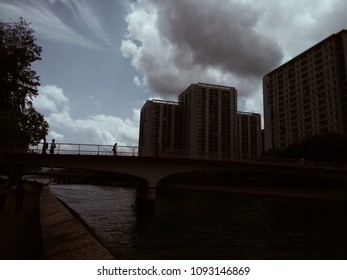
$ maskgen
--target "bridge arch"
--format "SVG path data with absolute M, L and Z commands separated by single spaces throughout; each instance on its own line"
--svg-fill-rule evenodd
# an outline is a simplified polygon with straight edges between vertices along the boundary
M 346 177 L 346 169 L 319 168 L 309 166 L 273 164 L 253 162 L 223 161 L 170 158 L 138 157 L 123 156 L 114 157 L 110 156 L 80 155 L 43 155 L 32 153 L 22 153 L 20 154 L 4 154 L 0 159 L 0 164 L 23 166 L 33 166 L 53 168 L 65 168 L 101 171 L 126 174 L 138 178 L 142 178 L 149 188 L 156 188 L 158 183 L 164 179 L 174 175 L 200 171 L 200 172 L 207 171 L 223 171 L 232 170 L 238 172 L 247 170 L 252 172 L 261 170 L 272 173 L 281 172 L 309 174 L 310 173 L 314 176 L 322 175 Z
M 72 168 L 111 172 L 118 172 L 131 175 L 144 180 L 147 191 L 144 195 L 144 200 L 154 200 L 156 195 L 156 189 L 159 183 L 172 175 L 206 170 L 211 171 L 233 170 L 236 172 L 243 170 L 263 170 L 271 172 L 274 174 L 278 172 L 287 172 L 290 177 L 290 173 L 305 174 L 308 176 L 322 176 L 347 178 L 346 167 L 334 168 L 322 166 L 317 166 L 286 164 L 275 162 L 272 163 L 259 161 L 228 161 L 170 158 L 141 157 L 131 156 L 113 156 L 91 155 L 70 155 L 66 154 L 52 155 L 45 155 L 33 153 L 9 153 L 3 154 L 0 158 L 0 164 L 5 165 L 30 166 L 35 166 L 53 168 Z

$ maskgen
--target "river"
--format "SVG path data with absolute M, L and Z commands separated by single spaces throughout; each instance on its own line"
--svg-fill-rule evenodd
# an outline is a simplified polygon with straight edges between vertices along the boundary
M 347 209 L 345 201 L 339 201 L 243 194 L 227 192 L 168 189 L 157 190 L 155 215 L 138 215 L 134 209 L 136 189 L 131 188 L 88 185 L 50 185 L 53 193 L 79 215 L 82 219 L 116 257 L 124 259 L 269 259 L 347 259 Z

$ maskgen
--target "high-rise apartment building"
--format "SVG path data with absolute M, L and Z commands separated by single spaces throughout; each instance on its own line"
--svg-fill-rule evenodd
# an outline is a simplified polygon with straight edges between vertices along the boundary
M 312 135 L 333 132 L 347 133 L 347 31 L 343 30 L 338 33 L 332 35 L 294 58 L 266 75 L 263 79 L 265 140 L 265 150 L 273 148 L 282 149 L 292 144 L 299 143 L 305 138 Z
M 139 144 L 139 154 L 142 156 L 163 156 L 176 155 L 209 159 L 233 159 L 238 157 L 238 155 L 257 156 L 261 155 L 261 121 L 260 114 L 241 112 L 237 112 L 237 93 L 236 88 L 217 85 L 200 83 L 191 85 L 179 95 L 179 102 L 166 101 L 162 100 L 151 100 L 147 101 L 141 110 Z
M 195 155 L 202 156 L 206 158 L 234 158 L 237 153 L 236 119 L 237 105 L 237 93 L 236 88 L 217 85 L 199 83 L 191 85 L 179 95 L 179 102 L 182 107 L 181 118 L 182 116 L 181 125 L 182 149 L 188 151 L 190 155 Z
M 142 156 L 160 156 L 160 153 L 164 152 L 168 153 L 180 149 L 180 134 L 179 130 L 180 114 L 181 108 L 178 102 L 159 100 L 154 99 L 147 101 L 141 110 L 139 141 L 139 154 Z
M 238 142 L 237 140 L 238 148 L 238 154 L 240 157 L 245 156 L 251 157 L 256 156 L 260 156 L 262 153 L 262 146 L 261 123 L 261 115 L 257 113 L 241 112 L 237 112 L 237 128 Z

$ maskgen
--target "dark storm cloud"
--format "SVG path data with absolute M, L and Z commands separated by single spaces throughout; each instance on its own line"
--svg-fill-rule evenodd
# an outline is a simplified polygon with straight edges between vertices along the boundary
M 260 88 L 260 82 L 264 74 L 279 65 L 283 56 L 281 47 L 273 40 L 259 32 L 256 29 L 264 10 L 239 1 L 184 0 L 172 1 L 147 0 L 134 2 L 126 19 L 128 26 L 127 37 L 123 40 L 121 49 L 124 56 L 131 58 L 133 66 L 143 75 L 141 79 L 137 77 L 136 81 L 141 81 L 146 88 L 165 98 L 176 96 L 190 84 L 200 82 L 220 84 L 237 87 L 240 96 L 249 96 Z
M 248 4 L 244 4 L 231 1 L 200 1 L 182 0 L 180 1 L 156 1 L 158 8 L 158 16 L 157 25 L 161 36 L 167 38 L 176 49 L 177 52 L 188 52 L 191 54 L 192 62 L 205 67 L 212 66 L 242 76 L 252 76 L 259 77 L 263 75 L 273 67 L 278 65 L 281 60 L 283 55 L 280 46 L 275 42 L 269 38 L 257 33 L 254 29 L 263 12 L 254 8 Z M 180 66 L 179 60 L 175 62 L 178 67 Z

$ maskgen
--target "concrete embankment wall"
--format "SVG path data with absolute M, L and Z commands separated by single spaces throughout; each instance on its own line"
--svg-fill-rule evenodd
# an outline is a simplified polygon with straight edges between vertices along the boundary
M 49 186 L 45 186 L 42 190 L 40 200 L 40 216 L 45 255 L 45 259 L 62 260 L 91 260 L 114 259 L 107 249 L 100 244 L 85 227 L 81 224 L 51 192 Z

